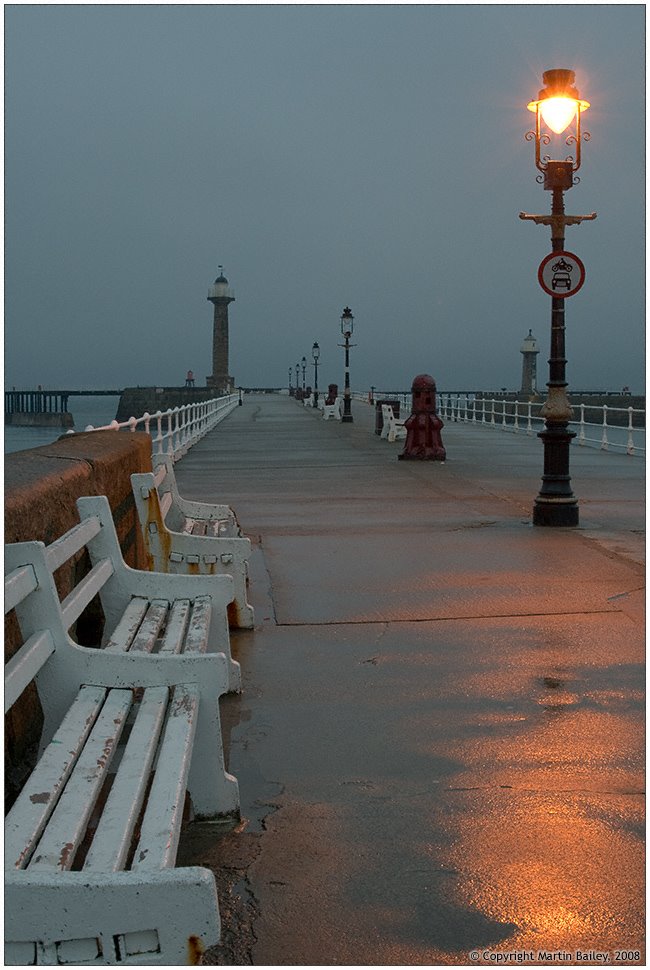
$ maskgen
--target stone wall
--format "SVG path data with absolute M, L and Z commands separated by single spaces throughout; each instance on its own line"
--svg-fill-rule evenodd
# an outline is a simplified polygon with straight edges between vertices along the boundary
M 108 497 L 125 559 L 132 566 L 146 569 L 144 551 L 136 523 L 136 512 L 131 490 L 130 474 L 151 470 L 151 438 L 143 433 L 123 433 L 104 431 L 65 436 L 50 445 L 5 455 L 5 543 L 39 540 L 49 544 L 79 522 L 75 501 L 79 496 L 104 494 Z M 40 708 L 35 689 L 31 685 L 5 718 L 5 737 L 6 795 L 8 803 L 13 800 L 33 762 L 41 728 Z M 96 644 L 103 618 L 98 602 L 92 602 L 80 619 L 77 625 L 77 640 L 88 645 Z M 65 565 L 55 574 L 60 596 L 66 596 L 76 580 L 91 568 L 86 554 L 74 563 Z M 15 617 L 9 614 L 5 628 L 5 663 L 21 642 Z
M 146 412 L 153 414 L 160 410 L 164 412 L 168 409 L 210 400 L 217 396 L 214 388 L 202 387 L 168 387 L 164 388 L 148 387 L 125 388 L 120 398 L 116 418 L 118 422 L 128 421 L 131 417 L 140 417 Z
M 629 395 L 577 395 L 569 393 L 569 400 L 574 409 L 574 418 L 579 419 L 580 411 L 577 405 L 585 404 L 585 421 L 602 423 L 602 412 L 596 418 L 590 408 L 601 408 L 605 405 L 610 408 L 627 410 L 631 407 L 636 410 L 645 411 L 645 396 Z M 608 424 L 623 426 L 628 426 L 628 413 L 616 413 L 607 415 Z M 633 414 L 633 427 L 645 427 L 645 414 Z
M 5 412 L 5 424 L 11 426 L 48 427 L 63 427 L 72 428 L 74 425 L 74 420 L 71 412 L 17 412 Z

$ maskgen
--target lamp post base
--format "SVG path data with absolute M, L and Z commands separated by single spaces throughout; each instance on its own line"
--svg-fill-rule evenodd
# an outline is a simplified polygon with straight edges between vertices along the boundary
M 579 507 L 576 499 L 566 501 L 542 499 L 537 498 L 535 502 L 533 512 L 533 525 L 544 527 L 577 527 L 579 523 Z
M 341 418 L 342 423 L 352 423 L 353 421 L 353 416 L 350 414 L 343 414 Z
M 571 439 L 575 437 L 575 433 L 567 430 L 566 422 L 554 425 L 547 421 L 546 429 L 538 434 L 544 445 L 544 470 L 540 491 L 535 500 L 533 512 L 533 525 L 549 527 L 576 527 L 579 523 L 579 508 L 577 499 L 572 492 L 569 468 L 569 452 Z

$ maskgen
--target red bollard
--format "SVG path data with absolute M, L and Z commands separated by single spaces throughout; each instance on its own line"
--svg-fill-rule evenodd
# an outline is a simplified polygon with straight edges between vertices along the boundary
M 442 421 L 436 413 L 436 382 L 430 375 L 422 374 L 414 378 L 412 385 L 412 412 L 404 423 L 407 433 L 404 449 L 397 459 L 434 460 L 445 461 L 446 454 L 441 437 Z

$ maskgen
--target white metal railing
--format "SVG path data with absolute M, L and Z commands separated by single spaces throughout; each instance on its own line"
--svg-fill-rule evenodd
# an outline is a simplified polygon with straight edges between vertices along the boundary
M 123 422 L 112 421 L 110 424 L 99 427 L 88 425 L 84 431 L 98 431 L 109 430 L 134 432 L 139 430 L 152 435 L 152 455 L 167 454 L 175 462 L 179 459 L 210 430 L 230 413 L 239 402 L 239 394 L 231 394 L 203 402 L 199 402 L 157 412 L 150 414 L 146 411 L 140 418 L 132 417 Z
M 645 456 L 645 410 L 641 409 L 591 405 L 582 403 L 573 405 L 575 417 L 569 424 L 576 433 L 575 443 L 581 446 L 587 445 L 605 450 L 615 450 L 631 456 Z M 443 420 L 485 425 L 514 433 L 532 434 L 543 427 L 544 419 L 539 415 L 544 402 L 521 402 L 498 398 L 487 399 L 473 395 L 457 395 L 441 393 L 438 397 L 438 411 Z M 587 420 L 585 412 L 589 412 L 589 419 L 598 416 L 598 420 Z

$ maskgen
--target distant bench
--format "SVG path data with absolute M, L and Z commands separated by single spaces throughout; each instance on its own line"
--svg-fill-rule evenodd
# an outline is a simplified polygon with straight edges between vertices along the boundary
M 196 961 L 197 953 L 220 940 L 220 923 L 215 879 L 211 871 L 200 867 L 174 868 L 187 790 L 198 818 L 239 816 L 237 779 L 225 772 L 218 697 L 239 686 L 239 666 L 230 657 L 225 609 L 234 592 L 228 576 L 168 576 L 134 570 L 124 564 L 106 497 L 78 499 L 81 523 L 47 547 L 41 542 L 23 542 L 5 546 L 5 615 L 14 610 L 24 642 L 5 667 L 5 711 L 9 710 L 30 683 L 35 680 L 44 715 L 40 758 L 5 820 L 5 960 L 8 965 L 80 963 L 180 965 Z M 102 647 L 79 646 L 69 635 L 81 614 L 98 593 L 106 620 Z M 53 575 L 86 548 L 93 567 L 60 602 Z
M 385 439 L 392 443 L 396 440 L 406 438 L 407 433 L 404 422 L 396 419 L 391 405 L 381 405 L 382 411 L 383 425 L 380 438 Z
M 341 420 L 341 400 L 338 396 L 333 404 L 322 403 L 323 416 L 323 419 L 335 418 L 337 420 Z
M 247 601 L 248 563 L 251 553 L 250 539 L 242 537 L 233 511 L 229 506 L 190 502 L 179 495 L 171 458 L 155 457 L 153 473 L 132 474 L 131 481 L 138 519 L 150 569 L 164 573 L 226 575 L 232 576 L 234 587 L 234 598 L 228 609 L 229 622 L 232 627 L 250 628 L 254 627 L 254 610 Z

